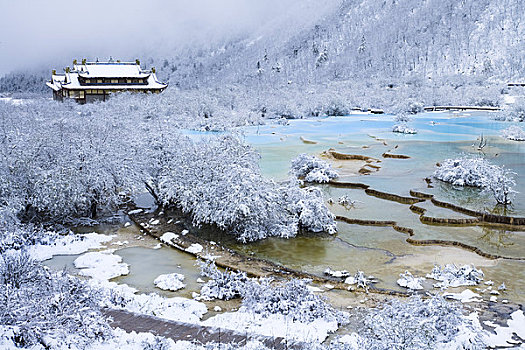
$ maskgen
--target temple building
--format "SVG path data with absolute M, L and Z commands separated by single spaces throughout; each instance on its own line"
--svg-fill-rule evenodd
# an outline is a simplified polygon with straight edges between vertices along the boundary
M 145 71 L 141 68 L 139 60 L 132 62 L 126 62 L 114 61 L 111 59 L 107 62 L 87 62 L 84 58 L 81 64 L 77 64 L 76 60 L 73 61 L 73 68 L 65 67 L 65 74 L 56 74 L 55 70 L 52 71 L 52 79 L 45 84 L 53 90 L 53 99 L 61 101 L 68 99 L 74 99 L 77 103 L 82 103 L 98 101 L 104 101 L 112 94 L 123 91 L 159 93 L 163 91 L 168 85 L 158 81 L 155 72 L 155 67 Z

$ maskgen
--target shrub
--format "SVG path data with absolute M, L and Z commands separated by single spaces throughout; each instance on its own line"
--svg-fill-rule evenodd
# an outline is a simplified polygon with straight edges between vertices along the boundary
M 483 349 L 484 345 L 480 335 L 482 331 L 481 326 L 462 315 L 461 308 L 439 296 L 433 297 L 427 300 L 423 300 L 418 295 L 405 302 L 395 299 L 385 305 L 380 309 L 372 309 L 364 319 L 364 324 L 359 331 L 358 344 L 358 349 L 433 349 L 448 346 L 448 348 Z
M 271 280 L 262 280 L 258 283 L 249 284 L 243 294 L 243 306 L 249 311 L 266 316 L 272 314 L 280 314 L 289 316 L 295 321 L 306 323 L 312 322 L 318 319 L 323 319 L 327 321 L 337 321 L 338 325 L 347 323 L 347 314 L 336 310 L 326 302 L 323 298 L 312 293 L 306 286 L 311 280 L 300 280 L 294 279 L 272 287 Z
M 464 157 L 453 159 L 448 159 L 443 162 L 434 173 L 434 177 L 442 181 L 450 183 L 456 186 L 466 186 L 477 187 L 492 194 L 498 203 L 506 205 L 511 203 L 511 199 L 516 192 L 512 189 L 515 184 L 513 177 L 514 173 L 501 166 L 494 165 L 485 159 L 480 157 L 472 157 L 462 156 Z
M 312 293 L 307 287 L 311 280 L 300 280 L 294 279 L 289 281 L 277 283 L 271 279 L 258 279 L 248 278 L 245 273 L 228 271 L 220 272 L 213 262 L 201 263 L 201 273 L 211 279 L 201 289 L 201 295 L 207 298 L 215 298 L 227 300 L 238 297 L 242 297 L 242 303 L 245 309 L 266 317 L 271 314 L 279 314 L 289 316 L 295 321 L 307 323 L 312 322 L 317 319 L 323 319 L 329 322 L 336 321 L 339 325 L 347 322 L 347 314 L 337 311 L 327 303 L 323 298 Z
M 502 136 L 510 140 L 519 141 L 525 141 L 525 131 L 520 127 L 516 125 L 514 125 L 502 131 Z
M 74 345 L 80 348 L 95 340 L 102 340 L 111 336 L 111 331 L 106 321 L 102 316 L 98 307 L 99 297 L 85 282 L 70 276 L 63 272 L 57 273 L 51 273 L 47 268 L 31 259 L 28 254 L 22 251 L 10 251 L 3 254 L 0 263 L 0 325 L 13 327 L 16 331 L 15 341 L 17 346 L 26 347 L 36 344 L 41 344 L 48 347 L 56 347 Z
M 294 176 L 303 179 L 308 182 L 326 183 L 333 179 L 338 178 L 338 173 L 331 168 L 330 164 L 316 157 L 305 154 L 300 154 L 299 156 L 292 160 L 290 173 Z
M 409 126 L 405 123 L 399 123 L 394 125 L 392 131 L 396 133 L 409 134 L 416 134 L 417 132 L 417 130 L 413 128 L 407 127 Z
M 210 280 L 202 286 L 200 295 L 206 300 L 218 299 L 225 300 L 241 297 L 249 284 L 253 283 L 251 279 L 247 277 L 246 273 L 240 272 L 227 271 L 223 272 L 219 271 L 213 262 L 207 261 L 201 263 L 201 275 L 209 278 Z

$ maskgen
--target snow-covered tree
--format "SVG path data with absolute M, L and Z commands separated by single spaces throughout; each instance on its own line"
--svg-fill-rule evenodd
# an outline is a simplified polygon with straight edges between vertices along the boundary
M 332 169 L 330 164 L 314 156 L 309 155 L 303 153 L 298 156 L 292 160 L 290 173 L 298 178 L 303 179 L 308 182 L 312 182 L 325 183 L 330 181 L 330 180 L 338 177 L 338 173 Z
M 259 171 L 257 152 L 231 133 L 208 137 L 205 143 L 180 134 L 179 127 L 195 127 L 195 118 L 177 115 L 162 109 L 155 102 L 140 97 L 128 95 L 116 98 L 108 103 L 83 106 L 47 102 L 17 106 L 0 102 L 0 208 L 25 222 L 71 223 L 82 217 L 94 217 L 101 213 L 109 213 L 130 197 L 133 192 L 147 188 L 162 205 L 179 207 L 192 216 L 195 224 L 214 224 L 233 233 L 240 241 L 251 241 L 271 236 L 290 237 L 296 235 L 299 229 L 334 232 L 335 220 L 315 190 L 301 188 L 294 182 L 278 184 L 264 178 Z M 142 107 L 137 109 L 134 100 Z
M 244 144 L 237 138 L 231 135 L 208 138 L 205 142 L 195 142 L 183 137 L 166 162 L 162 164 L 162 169 L 155 170 L 156 178 L 151 178 L 150 182 L 158 185 L 158 191 L 155 195 L 162 205 L 179 207 L 192 216 L 194 224 L 213 224 L 235 235 L 237 239 L 244 242 L 256 240 L 271 236 L 288 237 L 295 236 L 300 228 L 316 232 L 325 231 L 331 233 L 335 231 L 334 217 L 325 206 L 321 195 L 313 189 L 302 189 L 294 182 L 279 185 L 262 177 L 257 163 L 258 155 L 252 148 Z M 166 153 L 158 153 L 153 157 L 162 156 Z M 151 163 L 158 159 L 150 159 Z
M 525 141 L 525 133 L 524 129 L 516 125 L 513 125 L 508 128 L 502 131 L 502 136 L 510 140 L 519 141 Z
M 481 157 L 474 157 L 462 156 L 464 157 L 453 159 L 445 159 L 434 173 L 435 178 L 445 182 L 448 182 L 455 186 L 466 186 L 477 187 L 492 194 L 498 203 L 506 205 L 511 203 L 512 198 L 516 191 L 512 188 L 516 185 L 513 176 L 516 174 L 501 166 L 495 165 Z
M 129 188 L 133 178 L 130 157 L 126 155 L 129 149 L 121 134 L 127 132 L 122 122 L 112 118 L 91 115 L 90 113 L 78 114 L 71 106 L 65 105 L 59 106 L 51 102 L 43 102 L 37 105 L 33 104 L 16 106 L 5 103 L 0 103 L 0 165 L 0 197 L 4 203 L 0 203 L 16 209 L 23 220 L 27 222 L 57 221 L 66 222 L 81 216 L 96 217 L 97 213 L 106 209 L 113 208 L 121 201 L 120 193 Z
M 495 119 L 498 120 L 514 122 L 523 122 L 525 119 L 525 97 L 517 97 L 514 103 L 506 105 L 501 111 L 496 114 Z

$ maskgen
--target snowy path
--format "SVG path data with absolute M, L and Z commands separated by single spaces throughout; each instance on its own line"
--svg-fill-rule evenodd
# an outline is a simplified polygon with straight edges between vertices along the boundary
M 273 349 L 300 349 L 304 348 L 304 344 L 294 343 L 295 344 L 287 343 L 285 339 L 281 337 L 274 338 L 249 334 L 244 334 L 227 330 L 185 323 L 166 320 L 151 316 L 137 314 L 121 310 L 109 309 L 104 309 L 103 314 L 112 318 L 110 325 L 115 328 L 117 327 L 129 332 L 133 331 L 138 332 L 149 332 L 161 336 L 173 339 L 175 341 L 183 340 L 188 341 L 194 341 L 202 343 L 212 342 L 225 344 L 236 343 L 243 346 L 247 341 L 256 339 Z

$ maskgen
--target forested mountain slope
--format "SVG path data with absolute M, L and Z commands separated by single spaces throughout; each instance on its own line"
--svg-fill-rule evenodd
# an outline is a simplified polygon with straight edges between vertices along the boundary
M 525 53 L 525 2 L 518 0 L 424 0 L 346 0 L 326 5 L 321 16 L 314 16 L 310 22 L 304 20 L 298 25 L 289 25 L 288 17 L 269 23 L 250 37 L 236 39 L 207 49 L 191 48 L 167 58 L 153 58 L 153 62 L 170 81 L 184 87 L 230 83 L 251 84 L 258 85 L 291 83 L 304 84 L 326 83 L 335 80 L 383 78 L 430 77 L 457 75 L 473 75 L 506 79 L 516 79 L 524 75 Z
M 490 79 L 502 82 L 522 78 L 525 74 L 525 2 L 517 0 L 336 0 L 316 2 L 305 2 L 301 5 L 293 5 L 285 12 L 253 31 L 203 43 L 188 42 L 184 47 L 167 42 L 159 44 L 155 52 L 137 52 L 137 56 L 145 58 L 143 63 L 156 66 L 161 78 L 170 82 L 171 86 L 185 88 L 219 87 L 231 84 L 260 89 L 264 87 L 322 85 L 336 81 L 360 81 L 405 82 L 413 78 L 424 79 L 439 79 L 445 77 L 476 77 L 485 81 Z M 9 75 L 0 80 L 0 91 L 46 91 L 42 83 L 48 73 L 29 72 Z

